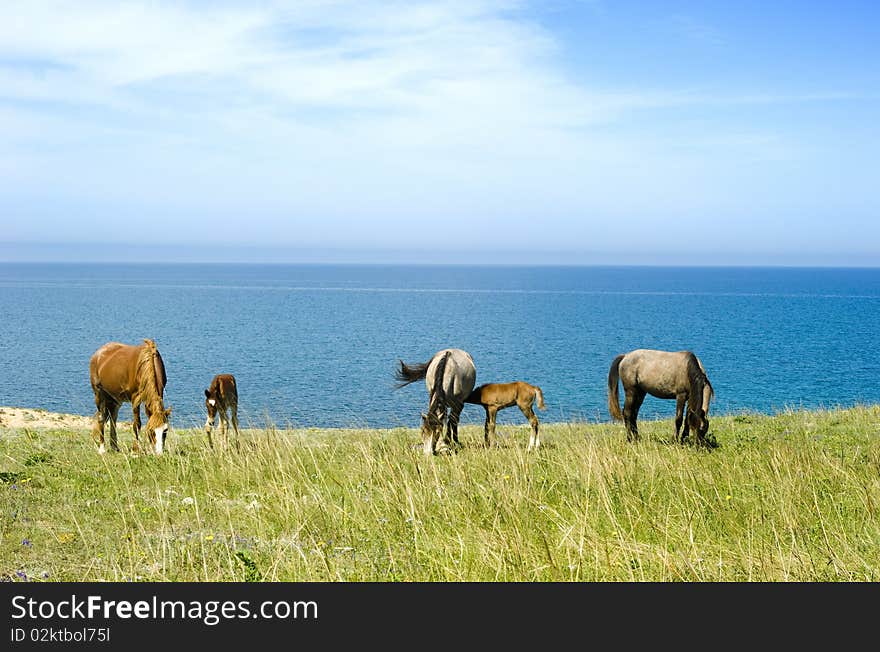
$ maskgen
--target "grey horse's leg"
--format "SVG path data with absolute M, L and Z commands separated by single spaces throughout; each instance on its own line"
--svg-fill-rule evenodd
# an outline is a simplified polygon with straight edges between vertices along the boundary
M 645 391 L 636 388 L 626 390 L 623 414 L 628 436 L 628 441 L 639 441 L 639 436 L 637 422 L 638 413 L 645 396 Z
M 683 434 L 679 437 L 683 421 L 684 421 L 684 410 L 686 399 L 686 395 L 679 395 L 676 399 L 675 433 L 675 439 L 683 444 L 687 436 Z
M 450 407 L 447 422 L 447 430 L 446 443 L 451 446 L 460 447 L 460 443 L 458 435 L 458 427 L 460 419 L 460 416 L 464 406 L 463 402 L 455 401 Z

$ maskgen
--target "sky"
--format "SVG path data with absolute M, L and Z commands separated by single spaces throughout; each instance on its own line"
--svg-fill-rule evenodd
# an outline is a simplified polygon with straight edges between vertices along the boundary
M 873 2 L 796 2 L 469 1 L 133 2 L 6 0 L 0 4 L 0 260 L 106 260 L 583 264 L 880 265 L 880 4 Z

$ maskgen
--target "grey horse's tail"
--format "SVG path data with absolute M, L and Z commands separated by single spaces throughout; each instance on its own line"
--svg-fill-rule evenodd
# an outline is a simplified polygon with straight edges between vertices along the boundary
M 409 365 L 400 360 L 399 367 L 395 372 L 395 378 L 398 382 L 395 388 L 400 388 L 418 380 L 425 379 L 430 361 L 424 363 Z
M 435 407 L 446 409 L 447 403 L 447 399 L 443 383 L 443 379 L 447 362 L 451 352 L 448 350 L 438 362 L 434 372 L 431 395 L 429 399 L 429 410 L 433 412 Z
M 608 407 L 612 418 L 619 421 L 624 419 L 620 408 L 619 399 L 619 390 L 618 386 L 619 376 L 619 366 L 626 354 L 620 354 L 613 361 L 610 368 L 608 378 Z

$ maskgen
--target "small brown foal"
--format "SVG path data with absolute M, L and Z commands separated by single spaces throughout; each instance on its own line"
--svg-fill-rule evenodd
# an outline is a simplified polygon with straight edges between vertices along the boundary
M 538 448 L 540 444 L 538 429 L 539 423 L 532 406 L 536 399 L 538 408 L 544 411 L 545 407 L 542 390 L 538 387 L 522 381 L 516 381 L 509 383 L 491 383 L 482 385 L 474 389 L 465 401 L 466 403 L 479 404 L 485 408 L 486 418 L 484 431 L 486 448 L 491 446 L 491 437 L 494 437 L 497 411 L 501 409 L 517 405 L 532 427 L 532 432 L 527 449 Z

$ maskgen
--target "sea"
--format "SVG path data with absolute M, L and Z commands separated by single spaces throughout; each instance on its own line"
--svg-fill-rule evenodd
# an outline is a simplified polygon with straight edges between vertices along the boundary
M 243 426 L 415 428 L 428 400 L 423 381 L 398 389 L 393 376 L 398 361 L 425 362 L 439 349 L 454 347 L 470 351 L 477 369 L 477 383 L 523 380 L 542 387 L 548 410 L 537 413 L 543 422 L 607 422 L 607 373 L 614 356 L 637 348 L 694 351 L 702 361 L 717 393 L 711 414 L 769 413 L 802 408 L 830 408 L 880 402 L 880 268 L 619 267 L 350 265 L 0 263 L 0 404 L 91 416 L 95 410 L 88 372 L 89 356 L 106 341 L 139 343 L 145 338 L 155 339 L 167 369 L 166 405 L 173 406 L 172 426 L 189 428 L 204 423 L 204 390 L 217 372 L 236 375 Z M 647 397 L 639 418 L 666 418 L 674 415 L 674 402 Z M 483 409 L 469 404 L 462 415 L 464 423 L 482 423 Z M 525 423 L 515 407 L 499 413 L 499 423 Z M 126 405 L 119 417 L 131 418 Z

